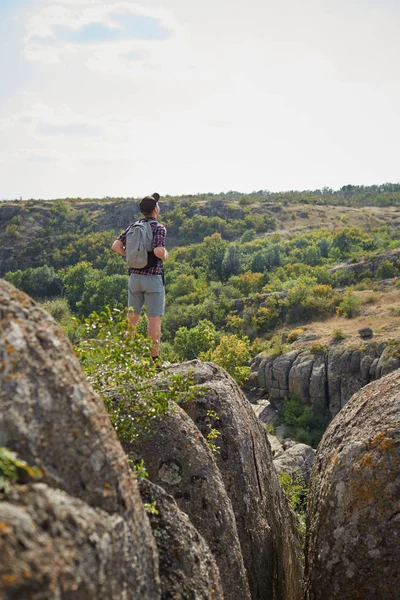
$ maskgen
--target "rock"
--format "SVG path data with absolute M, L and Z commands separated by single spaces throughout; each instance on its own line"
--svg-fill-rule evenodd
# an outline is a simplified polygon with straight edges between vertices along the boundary
M 50 316 L 27 296 L 0 279 L 0 446 L 7 446 L 30 464 L 39 466 L 44 474 L 44 482 L 82 500 L 92 507 L 100 508 L 112 515 L 119 514 L 126 520 L 137 543 L 135 559 L 132 563 L 136 570 L 137 580 L 134 587 L 140 598 L 152 600 L 159 596 L 159 584 L 156 549 L 147 516 L 132 472 L 100 398 L 94 393 L 81 371 L 71 346 L 61 329 Z
M 329 403 L 329 398 L 327 398 L 327 382 L 326 361 L 325 356 L 315 356 L 309 381 L 309 396 L 311 405 L 318 409 L 326 409 Z
M 291 351 L 291 352 L 278 356 L 274 361 L 272 367 L 272 371 L 273 379 L 276 384 L 275 388 L 276 387 L 279 391 L 279 395 L 282 399 L 286 396 L 289 390 L 289 373 L 291 368 L 294 361 L 297 357 L 300 351 Z
M 223 598 L 218 568 L 207 544 L 194 527 L 185 513 L 180 510 L 172 496 L 166 494 L 162 488 L 145 479 L 140 479 L 139 484 L 142 498 L 145 503 L 155 503 L 156 512 L 149 513 L 150 521 L 159 554 L 159 568 L 161 580 L 162 600 L 185 600 L 190 597 L 199 600 L 207 600 Z
M 56 598 L 81 599 L 133 600 L 139 597 L 157 598 L 152 590 L 143 586 L 139 592 L 137 586 L 137 540 L 128 522 L 117 514 L 111 515 L 103 510 L 89 507 L 86 503 L 63 492 L 40 483 L 27 486 L 15 486 L 6 494 L 0 494 L 0 597 L 5 600 L 52 600 Z
M 312 466 L 314 461 L 315 451 L 312 447 L 301 443 L 296 443 L 274 457 L 274 465 L 278 472 L 284 472 L 290 474 L 294 478 L 299 472 L 304 480 L 305 483 L 308 487 Z
M 273 460 L 275 461 L 276 458 L 280 456 L 285 452 L 282 444 L 278 438 L 274 435 L 267 433 L 267 437 L 270 444 Z
M 306 548 L 305 600 L 333 600 L 346 598 L 368 600 L 379 598 L 387 600 L 398 598 L 398 569 L 400 562 L 400 523 L 398 502 L 400 493 L 400 371 L 398 370 L 366 386 L 351 398 L 329 426 L 318 448 L 311 478 L 308 507 L 308 530 Z
M 312 341 L 318 339 L 319 339 L 320 336 L 319 335 L 315 333 L 309 332 L 310 333 L 305 333 L 300 335 L 298 339 L 300 340 L 298 341 L 305 342 Z
M 309 392 L 311 373 L 312 373 L 315 357 L 311 354 L 307 352 L 299 353 L 292 365 L 289 374 L 289 384 L 288 386 L 290 391 L 295 394 L 308 401 L 310 395 Z
M 154 434 L 134 441 L 124 446 L 126 452 L 132 460 L 144 460 L 150 481 L 160 486 L 175 499 L 180 510 L 187 514 L 195 528 L 206 541 L 216 561 L 220 574 L 225 600 L 250 600 L 250 594 L 231 502 L 227 494 L 218 467 L 207 443 L 188 415 L 177 404 L 171 404 L 168 413 L 154 422 Z
M 262 400 L 257 404 L 251 404 L 252 408 L 256 416 L 257 416 L 261 423 L 266 424 L 276 424 L 278 417 L 278 412 L 274 405 L 267 400 Z
M 400 368 L 400 360 L 397 352 L 394 352 L 394 348 L 389 345 L 382 352 L 377 363 L 376 368 L 376 377 L 378 378 L 388 374 L 394 370 Z
M 389 343 L 385 344 L 365 344 L 361 347 L 347 346 L 331 344 L 324 356 L 311 354 L 308 350 L 295 350 L 277 357 L 265 357 L 258 361 L 258 370 L 257 377 L 259 389 L 254 391 L 254 395 L 260 394 L 267 397 L 280 411 L 283 407 L 283 400 L 289 393 L 293 393 L 301 397 L 306 403 L 323 412 L 328 409 L 332 416 L 336 415 L 353 394 L 373 380 L 395 370 L 400 367 L 400 358 Z
M 256 418 L 252 407 L 231 377 L 225 371 L 213 364 L 193 361 L 176 367 L 173 372 L 184 373 L 194 368 L 193 378 L 197 389 L 196 399 L 184 405 L 184 409 L 206 438 L 211 427 L 220 431 L 215 443 L 220 449 L 216 457 L 228 495 L 232 503 L 244 562 L 248 575 L 252 600 L 262 600 L 269 598 L 290 600 L 301 597 L 300 581 L 302 573 L 301 552 L 297 535 L 273 466 L 272 455 L 265 431 Z M 210 411 L 219 418 L 210 417 Z
M 358 333 L 361 338 L 369 338 L 373 337 L 373 330 L 370 328 L 366 327 L 358 330 Z

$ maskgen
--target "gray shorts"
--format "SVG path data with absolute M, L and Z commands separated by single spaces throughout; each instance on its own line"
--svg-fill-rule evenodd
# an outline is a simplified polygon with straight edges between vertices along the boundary
M 134 314 L 140 314 L 145 303 L 147 312 L 149 317 L 163 316 L 165 307 L 165 290 L 161 275 L 143 275 L 132 273 L 129 278 L 128 291 L 128 308 L 133 307 Z

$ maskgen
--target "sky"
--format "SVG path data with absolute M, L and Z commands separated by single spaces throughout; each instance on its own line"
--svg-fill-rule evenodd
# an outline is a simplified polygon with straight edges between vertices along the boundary
M 157 190 L 162 195 L 239 191 L 338 188 L 346 184 L 366 185 L 400 181 L 400 0 L 200 0 L 0 0 L 0 199 L 29 198 L 144 196 Z

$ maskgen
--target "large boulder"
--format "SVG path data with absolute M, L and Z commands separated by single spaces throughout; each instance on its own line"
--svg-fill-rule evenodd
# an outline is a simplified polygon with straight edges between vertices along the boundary
M 398 370 L 375 382 L 370 384 L 354 395 L 329 426 L 318 448 L 311 478 L 308 508 L 308 528 L 306 551 L 305 600 L 332 600 L 346 598 L 368 600 L 380 598 L 387 600 L 398 598 L 398 573 L 400 561 L 400 520 L 399 509 L 400 487 L 400 371 Z
M 168 495 L 162 488 L 145 479 L 141 479 L 139 483 L 142 499 L 151 507 L 149 516 L 159 555 L 159 567 L 162 591 L 161 600 L 185 600 L 191 598 L 198 600 L 222 599 L 223 595 L 218 568 L 207 544 L 194 527 L 185 513 L 180 510 L 172 496 Z
M 194 382 L 197 388 L 196 398 L 182 406 L 206 438 L 212 428 L 220 432 L 214 443 L 219 449 L 216 458 L 234 511 L 244 562 L 248 575 L 252 600 L 262 600 L 269 598 L 289 600 L 299 598 L 301 594 L 300 580 L 302 576 L 301 549 L 295 528 L 273 466 L 272 455 L 266 432 L 259 422 L 250 404 L 231 377 L 222 369 L 211 363 L 193 361 L 173 368 L 174 372 L 183 373 L 193 372 Z
M 310 446 L 302 443 L 296 443 L 285 450 L 274 457 L 274 465 L 278 473 L 283 472 L 290 474 L 295 479 L 297 474 L 300 474 L 307 486 L 308 486 L 313 463 L 316 451 Z
M 234 517 L 232 506 L 214 458 L 204 438 L 187 414 L 177 404 L 171 404 L 168 413 L 154 421 L 154 433 L 124 444 L 125 451 L 132 460 L 144 460 L 150 481 L 160 486 L 175 499 L 180 509 L 188 515 L 193 525 L 206 541 L 218 565 L 225 600 L 250 600 L 250 594 Z
M 137 556 L 137 540 L 127 521 L 117 514 L 112 515 L 100 509 L 95 509 L 59 490 L 50 488 L 46 484 L 39 483 L 28 486 L 15 486 L 6 495 L 0 495 L 0 598 L 10 600 L 52 600 L 56 598 L 90 600 L 105 599 L 114 600 L 158 597 L 150 595 L 144 588 L 138 593 L 135 563 Z
M 96 508 L 100 508 L 111 515 L 118 514 L 126 520 L 136 542 L 135 558 L 132 562 L 132 568 L 136 575 L 136 581 L 131 580 L 136 597 L 153 600 L 159 596 L 159 583 L 156 547 L 135 479 L 100 398 L 93 391 L 82 374 L 71 346 L 60 328 L 50 316 L 27 296 L 0 279 L 0 446 L 7 446 L 30 464 L 39 466 L 44 475 L 43 481 L 53 487 L 61 489 Z

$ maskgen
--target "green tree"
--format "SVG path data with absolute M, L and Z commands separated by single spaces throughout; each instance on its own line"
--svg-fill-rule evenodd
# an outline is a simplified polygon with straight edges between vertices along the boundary
M 99 272 L 94 269 L 90 263 L 86 261 L 82 261 L 77 264 L 66 269 L 63 275 L 65 295 L 73 311 L 77 312 L 77 304 L 82 298 L 85 288 L 86 281 L 90 279 L 98 276 Z
M 217 337 L 216 329 L 213 323 L 207 320 L 201 320 L 197 326 L 191 329 L 184 327 L 179 328 L 175 336 L 173 349 L 180 361 L 191 360 L 198 357 L 200 353 L 207 352 L 214 347 Z
M 102 276 L 101 271 L 94 277 L 89 277 L 85 282 L 82 297 L 76 304 L 79 315 L 87 316 L 94 311 L 98 312 L 103 311 L 108 307 L 113 308 L 126 306 L 127 299 L 128 275 L 120 275 Z
M 56 273 L 55 268 L 45 265 L 37 268 L 29 268 L 23 271 L 10 272 L 6 274 L 5 279 L 29 295 L 36 299 L 42 299 L 48 297 L 53 297 L 61 294 L 63 286 L 62 278 Z
M 230 244 L 226 249 L 224 255 L 221 268 L 221 273 L 223 280 L 227 280 L 230 276 L 239 274 L 241 269 L 241 259 L 239 246 L 236 244 Z
M 240 385 L 248 378 L 250 371 L 249 363 L 250 359 L 249 346 L 249 340 L 246 338 L 239 338 L 236 334 L 222 336 L 219 345 L 212 351 L 200 355 L 201 359 L 214 362 L 225 369 L 236 381 Z

